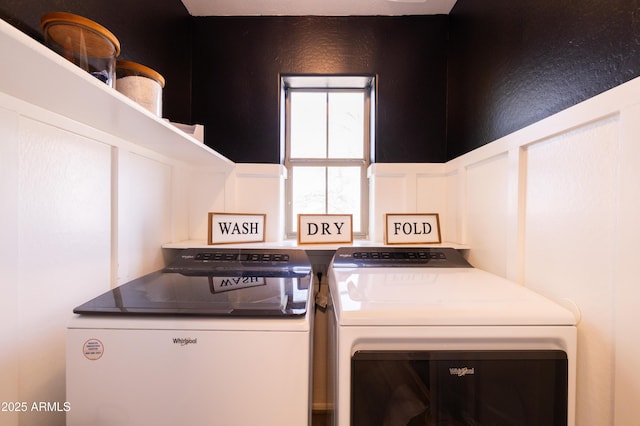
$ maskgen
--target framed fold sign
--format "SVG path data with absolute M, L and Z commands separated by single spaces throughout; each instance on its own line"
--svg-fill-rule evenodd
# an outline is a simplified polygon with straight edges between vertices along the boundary
M 210 212 L 208 215 L 208 244 L 227 244 L 238 243 L 261 242 L 265 242 L 265 230 L 266 214 L 247 214 Z
M 386 221 L 385 244 L 428 244 L 430 243 L 437 244 L 441 242 L 439 219 L 438 214 L 427 214 L 417 213 L 415 214 L 386 214 Z

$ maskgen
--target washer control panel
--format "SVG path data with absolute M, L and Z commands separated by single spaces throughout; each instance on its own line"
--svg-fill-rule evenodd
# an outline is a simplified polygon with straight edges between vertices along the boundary
M 197 262 L 252 262 L 256 263 L 269 262 L 288 262 L 290 257 L 289 254 L 283 253 L 259 252 L 261 253 L 245 253 L 222 251 L 209 251 L 205 252 L 198 252 L 193 256 L 192 261 Z
M 165 268 L 163 272 L 172 272 L 187 275 L 213 275 L 222 273 L 257 274 L 264 276 L 273 276 L 281 274 L 306 275 L 311 274 L 311 265 L 304 250 L 292 249 L 230 249 L 208 248 L 193 248 L 183 250 L 172 263 Z

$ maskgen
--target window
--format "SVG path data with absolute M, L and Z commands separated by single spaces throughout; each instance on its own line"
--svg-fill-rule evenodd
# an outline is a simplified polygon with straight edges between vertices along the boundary
M 292 238 L 297 234 L 297 214 L 352 214 L 354 237 L 365 237 L 368 225 L 367 209 L 368 199 L 367 170 L 369 165 L 371 116 L 373 78 L 326 77 L 322 79 L 316 76 L 291 78 L 284 80 L 288 84 L 284 90 L 285 106 L 285 165 L 288 169 L 286 221 L 287 237 Z

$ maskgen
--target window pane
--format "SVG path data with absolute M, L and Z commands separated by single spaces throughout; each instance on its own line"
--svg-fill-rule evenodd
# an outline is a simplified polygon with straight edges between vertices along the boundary
M 354 93 L 346 92 L 331 92 L 329 95 L 329 158 L 363 158 L 364 121 L 364 94 L 361 92 Z
M 342 81 L 334 80 L 330 77 L 319 81 L 316 77 L 302 84 L 303 76 L 290 81 L 292 87 L 286 88 L 286 104 L 287 132 L 285 164 L 289 172 L 287 187 L 287 237 L 293 237 L 297 232 L 297 215 L 302 214 L 350 214 L 353 218 L 353 231 L 357 237 L 366 234 L 367 222 L 367 206 L 360 203 L 367 202 L 367 187 L 366 170 L 368 162 L 369 131 L 366 127 L 370 121 L 368 104 L 371 87 L 343 88 Z M 336 88 L 325 81 L 337 83 Z
M 326 206 L 326 167 L 293 167 L 291 172 L 292 186 L 292 215 L 291 232 L 297 231 L 297 214 L 324 214 Z
M 326 158 L 326 93 L 320 92 L 302 92 L 292 91 L 290 100 L 291 106 L 291 158 Z
M 361 200 L 361 169 L 358 167 L 328 167 L 328 186 L 329 190 L 328 197 L 328 213 L 335 214 L 353 214 L 353 232 L 361 232 L 360 202 Z

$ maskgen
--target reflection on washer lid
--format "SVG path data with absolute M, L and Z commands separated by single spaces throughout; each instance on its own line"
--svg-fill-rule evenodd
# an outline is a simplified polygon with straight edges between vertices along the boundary
M 340 325 L 574 325 L 576 320 L 571 312 L 552 301 L 522 286 L 495 275 L 473 268 L 377 268 L 333 269 L 334 279 L 329 281 L 336 306 L 336 314 Z
M 237 317 L 295 317 L 306 314 L 310 277 L 297 278 L 241 276 L 219 277 L 197 276 L 187 276 L 176 273 L 165 273 L 158 271 L 115 288 L 75 308 L 73 313 L 88 314 L 174 315 L 232 316 Z M 230 286 L 238 286 L 230 290 Z
M 74 313 L 85 314 L 153 315 L 191 315 L 225 317 L 236 317 L 293 318 L 303 316 L 307 313 L 311 278 L 311 266 L 305 252 L 301 250 L 229 249 L 206 248 L 182 250 L 174 262 L 162 270 L 151 273 L 115 288 L 74 309 Z

